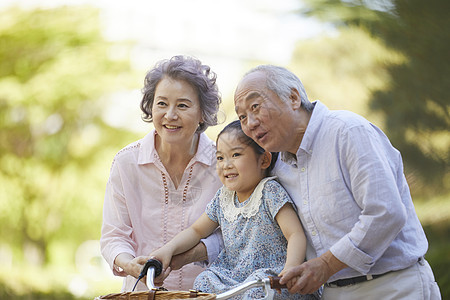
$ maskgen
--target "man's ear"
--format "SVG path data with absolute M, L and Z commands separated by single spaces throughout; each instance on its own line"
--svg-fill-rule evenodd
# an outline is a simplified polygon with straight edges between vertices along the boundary
M 271 162 L 272 156 L 271 152 L 265 151 L 262 155 L 262 163 L 261 167 L 262 169 L 266 169 L 270 166 Z
M 297 89 L 293 88 L 291 88 L 291 93 L 289 97 L 290 103 L 293 109 L 296 110 L 300 108 L 301 106 L 301 97 Z

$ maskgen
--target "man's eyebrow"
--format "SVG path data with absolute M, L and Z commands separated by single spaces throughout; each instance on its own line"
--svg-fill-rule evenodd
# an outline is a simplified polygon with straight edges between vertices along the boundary
M 245 102 L 247 102 L 251 100 L 262 96 L 259 92 L 254 91 L 252 92 L 251 92 L 247 95 L 246 96 L 244 99 Z M 237 113 L 238 108 L 239 107 L 235 106 L 235 110 Z
M 243 99 L 246 101 L 252 100 L 252 99 L 256 98 L 261 97 L 261 94 L 258 92 L 255 91 L 250 93 Z

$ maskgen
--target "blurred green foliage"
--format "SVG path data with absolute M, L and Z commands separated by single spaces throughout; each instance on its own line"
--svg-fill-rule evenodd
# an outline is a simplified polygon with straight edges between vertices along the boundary
M 128 58 L 120 60 L 111 57 L 111 45 L 101 36 L 98 11 L 87 7 L 62 7 L 57 9 L 24 11 L 14 7 L 0 12 L 0 225 L 0 248 L 2 256 L 2 263 L 21 262 L 25 265 L 36 265 L 59 264 L 71 266 L 77 246 L 86 240 L 99 238 L 100 233 L 103 192 L 108 175 L 109 165 L 115 152 L 130 140 L 137 138 L 128 132 L 111 127 L 103 122 L 102 115 L 108 103 L 99 100 L 101 96 L 119 89 L 129 89 L 130 73 Z
M 415 194 L 436 195 L 450 190 L 450 137 L 448 133 L 450 128 L 450 98 L 447 89 L 450 85 L 450 21 L 447 14 L 450 10 L 450 2 L 445 0 L 378 0 L 374 1 L 360 0 L 304 0 L 307 4 L 302 13 L 318 17 L 324 21 L 333 23 L 340 29 L 350 28 L 370 34 L 371 39 L 377 42 L 399 56 L 400 59 L 391 59 L 383 60 L 386 56 L 379 56 L 378 69 L 382 69 L 385 84 L 381 86 L 366 84 L 371 89 L 370 104 L 371 109 L 380 114 L 384 120 L 384 129 L 394 145 L 403 155 L 409 179 L 415 183 Z M 372 48 L 366 47 L 364 52 L 354 51 L 359 59 L 366 53 L 375 53 Z M 363 84 L 373 72 L 373 68 L 366 73 L 360 72 Z M 355 45 L 356 49 L 361 50 L 362 45 Z M 352 51 L 350 44 L 345 48 Z
M 357 27 L 351 26 L 339 30 L 335 34 L 297 42 L 292 58 L 290 67 L 300 78 L 304 84 L 311 101 L 318 99 L 322 101 L 331 109 L 345 109 L 361 114 L 377 124 L 382 126 L 382 119 L 370 110 L 368 103 L 372 95 L 372 90 L 386 87 L 387 73 L 383 63 L 388 61 L 394 63 L 399 62 L 405 59 L 400 54 L 389 50 L 377 41 L 370 37 L 367 32 Z

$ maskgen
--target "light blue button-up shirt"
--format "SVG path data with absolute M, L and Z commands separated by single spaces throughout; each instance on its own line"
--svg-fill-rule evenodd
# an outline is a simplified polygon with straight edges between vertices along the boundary
M 346 111 L 333 111 L 317 100 L 313 112 L 300 146 L 296 154 L 283 153 L 273 171 L 288 192 L 295 203 L 308 240 L 307 259 L 315 258 L 329 250 L 341 261 L 350 266 L 332 276 L 328 281 L 359 276 L 363 274 L 378 274 L 403 269 L 412 265 L 427 252 L 428 243 L 421 225 L 415 212 L 410 193 L 403 171 L 403 165 L 400 153 L 394 148 L 381 130 L 359 115 Z

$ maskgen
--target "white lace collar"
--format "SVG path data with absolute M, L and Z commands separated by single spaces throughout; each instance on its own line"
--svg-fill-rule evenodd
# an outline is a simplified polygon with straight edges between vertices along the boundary
M 245 201 L 243 205 L 239 207 L 236 206 L 234 202 L 236 192 L 230 190 L 223 185 L 221 192 L 219 196 L 219 202 L 223 212 L 225 219 L 229 222 L 234 222 L 240 214 L 245 218 L 249 218 L 257 214 L 262 201 L 262 193 L 265 183 L 269 180 L 276 178 L 276 176 L 271 177 L 267 177 L 261 180 L 249 198 Z

